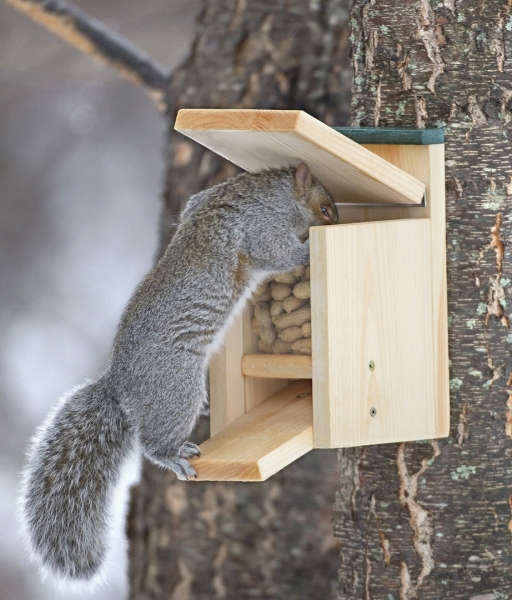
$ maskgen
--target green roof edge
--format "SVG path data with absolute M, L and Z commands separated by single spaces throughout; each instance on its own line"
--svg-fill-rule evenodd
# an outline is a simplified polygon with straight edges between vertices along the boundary
M 361 144 L 383 144 L 406 145 L 425 145 L 440 144 L 444 143 L 444 129 L 440 128 L 434 129 L 416 129 L 394 128 L 368 128 L 346 127 L 333 127 L 334 130 L 344 135 L 354 141 Z

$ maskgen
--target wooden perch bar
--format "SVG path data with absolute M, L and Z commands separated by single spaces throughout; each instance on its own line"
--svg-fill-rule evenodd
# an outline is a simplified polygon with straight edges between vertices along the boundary
M 75 6 L 59 0 L 5 0 L 8 4 L 27 15 L 68 43 L 110 65 L 117 69 L 121 74 L 132 82 L 146 86 L 150 94 L 159 104 L 163 104 L 165 90 L 171 74 L 154 61 L 140 49 L 95 18 L 90 16 Z
M 254 354 L 254 355 L 242 355 L 241 366 L 242 374 L 247 377 L 266 378 L 301 379 L 312 379 L 312 356 L 290 355 L 276 355 Z
M 201 458 L 190 460 L 196 470 L 198 481 L 210 480 L 237 481 L 263 481 L 303 455 L 313 449 L 312 412 L 312 390 L 310 381 L 298 381 L 289 385 L 206 441 L 200 446 L 202 454 Z

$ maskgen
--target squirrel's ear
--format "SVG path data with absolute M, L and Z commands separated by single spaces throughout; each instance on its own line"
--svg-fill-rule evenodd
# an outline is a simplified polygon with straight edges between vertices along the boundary
M 294 190 L 295 194 L 299 197 L 303 197 L 311 185 L 311 173 L 308 165 L 303 162 L 300 162 L 296 169 L 294 180 Z

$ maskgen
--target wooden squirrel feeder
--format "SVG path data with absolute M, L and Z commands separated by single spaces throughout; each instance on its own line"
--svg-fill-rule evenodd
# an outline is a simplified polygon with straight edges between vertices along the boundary
M 258 354 L 249 305 L 229 330 L 223 348 L 212 360 L 210 373 L 211 438 L 201 445 L 202 456 L 192 462 L 200 480 L 263 481 L 313 448 L 335 448 L 436 438 L 449 435 L 449 394 L 446 275 L 444 149 L 442 130 L 404 130 L 331 128 L 301 111 L 255 110 L 186 110 L 180 110 L 174 128 L 248 171 L 293 166 L 304 160 L 337 202 L 341 225 L 310 228 L 311 264 L 312 356 Z

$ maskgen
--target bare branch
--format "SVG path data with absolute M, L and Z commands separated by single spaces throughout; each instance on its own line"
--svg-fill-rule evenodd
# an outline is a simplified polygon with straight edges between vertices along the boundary
M 116 68 L 121 74 L 132 82 L 146 86 L 150 94 L 159 105 L 163 105 L 165 90 L 171 74 L 134 45 L 98 20 L 90 16 L 74 6 L 59 0 L 6 0 L 6 2 L 18 10 L 26 14 L 67 42 L 87 53 Z

